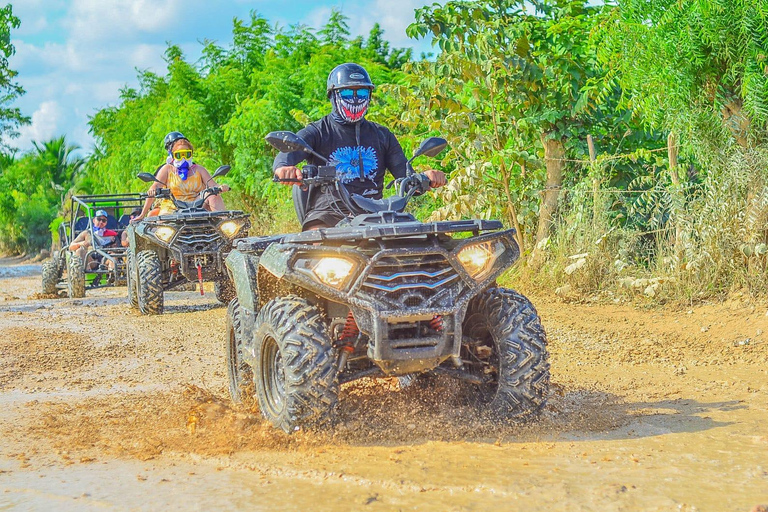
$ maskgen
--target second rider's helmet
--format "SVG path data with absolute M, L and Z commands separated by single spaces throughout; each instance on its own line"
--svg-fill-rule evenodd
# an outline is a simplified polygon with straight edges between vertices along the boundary
M 353 63 L 345 63 L 335 67 L 330 73 L 327 80 L 327 94 L 329 98 L 333 90 L 351 87 L 360 88 L 367 88 L 371 90 L 375 88 L 367 71 L 360 65 Z
M 167 152 L 170 153 L 174 144 L 179 140 L 188 140 L 182 133 L 175 131 L 167 134 L 164 139 L 164 146 Z

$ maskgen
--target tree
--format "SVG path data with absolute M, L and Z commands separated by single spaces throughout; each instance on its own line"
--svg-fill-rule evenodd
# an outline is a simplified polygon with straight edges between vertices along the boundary
M 485 123 L 490 129 L 478 142 L 487 148 L 479 163 L 488 162 L 490 168 L 498 169 L 501 186 L 505 187 L 511 219 L 517 224 L 515 209 L 509 202 L 515 193 L 510 188 L 510 179 L 526 174 L 526 163 L 532 159 L 527 149 L 538 146 L 542 148 L 546 171 L 546 181 L 540 206 L 536 243 L 549 236 L 564 176 L 564 160 L 568 150 L 574 156 L 585 155 L 581 139 L 596 120 L 594 115 L 597 99 L 605 96 L 600 87 L 602 71 L 597 64 L 595 49 L 590 43 L 589 34 L 600 11 L 583 0 L 479 0 L 474 2 L 452 1 L 442 6 L 436 4 L 417 10 L 415 23 L 408 28 L 409 37 L 423 37 L 432 32 L 433 42 L 444 52 L 433 69 L 432 79 L 439 84 L 447 84 L 440 76 L 450 77 L 454 84 L 447 89 L 438 86 L 434 100 L 440 108 L 452 111 L 469 110 L 473 115 L 471 122 Z
M 24 90 L 14 80 L 18 73 L 8 67 L 8 58 L 16 52 L 10 41 L 10 30 L 20 27 L 20 20 L 12 14 L 12 6 L 8 4 L 0 9 L 0 150 L 6 145 L 3 141 L 6 137 L 13 138 L 18 136 L 17 127 L 29 123 L 29 118 L 22 115 L 19 109 L 11 106 L 16 99 L 24 94 Z
M 703 141 L 720 153 L 724 142 L 732 141 L 745 148 L 767 139 L 768 117 L 768 4 L 763 0 L 618 0 L 618 4 L 604 21 L 598 34 L 599 57 L 609 68 L 624 90 L 624 104 L 630 106 L 643 116 L 647 125 L 660 129 L 678 132 L 682 143 L 693 149 Z

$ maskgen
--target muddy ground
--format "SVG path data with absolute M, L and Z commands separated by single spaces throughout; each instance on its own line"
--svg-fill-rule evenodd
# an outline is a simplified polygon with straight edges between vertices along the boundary
M 751 303 L 738 296 L 726 304 L 643 310 L 633 306 L 566 303 L 557 298 L 533 297 L 550 340 L 552 391 L 546 410 L 535 422 L 490 424 L 461 402 L 450 381 L 435 389 L 400 389 L 397 380 L 362 381 L 344 386 L 335 429 L 329 432 L 302 432 L 288 437 L 265 423 L 255 411 L 229 404 L 222 351 L 226 310 L 209 294 L 167 293 L 165 315 L 145 318 L 127 308 L 124 287 L 89 291 L 85 300 L 40 297 L 40 264 L 5 258 L 0 261 L 0 510 L 292 510 L 579 511 L 748 511 L 768 501 L 768 305 Z

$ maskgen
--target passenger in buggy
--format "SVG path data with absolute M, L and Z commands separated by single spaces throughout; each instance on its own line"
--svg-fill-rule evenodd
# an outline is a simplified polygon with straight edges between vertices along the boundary
M 93 233 L 95 240 L 95 246 L 91 234 L 91 230 L 83 230 L 71 243 L 69 248 L 73 253 L 84 261 L 86 271 L 98 270 L 102 258 L 100 254 L 94 253 L 88 254 L 88 261 L 85 261 L 85 257 L 91 247 L 102 248 L 113 246 L 117 240 L 118 233 L 112 230 L 106 228 L 108 219 L 108 214 L 105 210 L 101 209 L 96 211 L 95 215 L 92 220 L 93 226 Z M 111 266 L 112 261 L 107 261 L 107 267 Z

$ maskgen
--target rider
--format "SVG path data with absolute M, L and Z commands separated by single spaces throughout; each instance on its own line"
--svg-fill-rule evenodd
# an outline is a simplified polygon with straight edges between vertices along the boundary
M 400 144 L 390 130 L 365 118 L 374 86 L 366 70 L 360 65 L 353 63 L 344 63 L 334 68 L 327 78 L 327 95 L 331 102 L 332 110 L 330 114 L 300 130 L 297 134 L 318 153 L 336 164 L 337 174 L 349 192 L 375 199 L 382 198 L 384 177 L 387 169 L 396 178 L 406 177 L 406 158 Z M 318 194 L 310 190 L 307 212 L 302 225 L 303 230 L 334 226 L 345 217 L 348 210 L 336 193 Z M 324 165 L 319 159 L 303 151 L 296 151 L 288 153 L 279 153 L 274 160 L 273 169 L 275 176 L 281 179 L 301 179 L 301 172 L 295 165 L 306 159 L 309 164 Z M 433 188 L 445 185 L 446 181 L 445 173 L 435 170 L 423 171 L 428 177 Z
M 156 175 L 157 180 L 163 183 L 154 182 L 150 187 L 147 193 L 148 197 L 140 214 L 131 219 L 131 223 L 137 222 L 143 219 L 151 209 L 157 189 L 165 187 L 170 188 L 172 194 L 177 200 L 186 201 L 193 201 L 198 198 L 200 192 L 209 187 L 214 187 L 218 186 L 205 168 L 192 162 L 193 147 L 189 140 L 182 134 L 174 131 L 167 134 L 164 140 L 164 146 L 169 155 L 166 164 L 162 166 Z M 213 211 L 224 210 L 224 205 L 220 195 L 210 195 L 205 202 L 206 208 Z M 162 215 L 173 212 L 176 208 L 172 201 L 165 198 L 161 203 L 158 214 Z M 229 185 L 220 185 L 222 192 L 230 191 Z
M 95 270 L 98 266 L 103 256 L 93 253 L 90 254 L 86 263 L 85 259 L 88 249 L 94 245 L 91 235 L 91 231 L 87 229 L 81 232 L 70 244 L 69 249 L 84 261 L 87 270 Z M 92 231 L 96 241 L 95 247 L 102 248 L 110 246 L 115 242 L 118 233 L 107 228 L 108 216 L 107 211 L 100 209 L 96 211 L 92 221 L 93 227 Z

